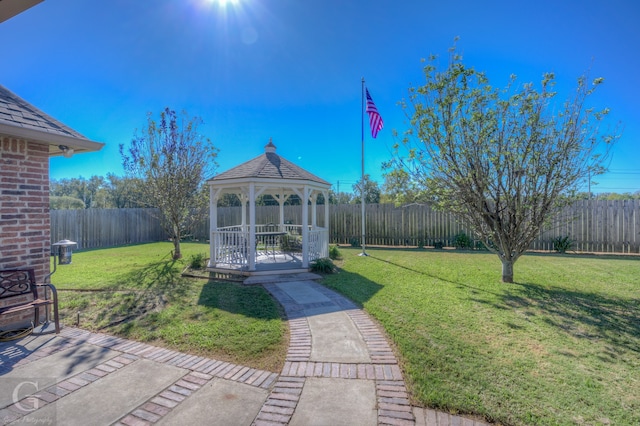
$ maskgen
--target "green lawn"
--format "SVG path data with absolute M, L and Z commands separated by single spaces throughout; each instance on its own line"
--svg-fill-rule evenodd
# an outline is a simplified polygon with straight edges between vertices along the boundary
M 324 283 L 359 303 L 382 324 L 398 349 L 408 386 L 416 403 L 453 412 L 479 415 L 490 421 L 518 425 L 543 424 L 640 424 L 640 258 L 606 257 L 567 255 L 527 255 L 515 264 L 515 285 L 500 282 L 501 265 L 497 257 L 488 253 L 425 250 L 369 250 L 370 257 L 358 257 L 358 249 L 341 249 L 344 259 L 339 273 L 325 277 Z
M 173 261 L 170 255 L 172 243 L 153 243 L 73 253 L 72 265 L 60 265 L 51 279 L 58 289 L 63 324 L 75 326 L 79 317 L 79 327 L 95 331 L 100 331 L 179 350 L 276 372 L 281 370 L 286 353 L 288 332 L 279 306 L 262 287 L 247 287 L 236 284 L 204 279 L 185 278 L 180 275 L 192 255 L 199 253 L 208 254 L 208 244 L 182 243 L 183 260 Z

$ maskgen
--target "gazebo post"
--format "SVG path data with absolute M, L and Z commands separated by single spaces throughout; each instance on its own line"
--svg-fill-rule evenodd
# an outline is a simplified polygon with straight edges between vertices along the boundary
M 308 227 L 309 191 L 309 187 L 305 185 L 303 190 L 302 205 L 302 237 L 303 259 L 302 264 L 303 268 L 309 268 L 309 231 Z
M 314 191 L 311 196 L 312 206 L 312 222 L 311 224 L 314 231 L 317 227 L 317 214 L 316 210 L 317 204 L 317 196 L 318 194 Z
M 285 199 L 284 194 L 281 194 L 277 199 L 277 200 L 279 204 L 279 232 L 284 232 L 284 205 Z
M 284 203 L 289 199 L 289 195 L 286 194 L 284 188 L 281 188 L 279 193 L 274 193 L 273 196 L 279 204 L 279 227 L 278 232 L 285 232 L 284 223 Z
M 216 241 L 217 221 L 217 203 L 220 191 L 220 189 L 216 190 L 212 187 L 210 187 L 210 228 L 209 232 L 210 244 L 210 250 L 209 267 L 214 267 L 216 263 L 216 259 L 215 254 L 218 241 Z
M 247 252 L 249 257 L 248 262 L 249 267 L 249 271 L 256 271 L 256 220 L 255 197 L 255 184 L 250 182 L 249 187 L 249 247 L 247 248 Z
M 240 193 L 241 207 L 242 205 L 241 214 L 241 226 L 242 232 L 247 232 L 247 223 L 246 212 L 249 201 L 247 198 L 246 194 L 242 193 L 241 195 Z

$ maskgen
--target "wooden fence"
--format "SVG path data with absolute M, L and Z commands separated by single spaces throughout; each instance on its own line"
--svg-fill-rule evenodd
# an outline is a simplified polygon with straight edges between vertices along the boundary
M 557 237 L 569 237 L 574 243 L 573 250 L 584 252 L 635 253 L 640 253 L 640 200 L 584 200 L 567 207 L 553 217 L 548 225 L 530 246 L 532 250 L 553 250 L 553 240 Z M 473 237 L 469 227 L 460 222 L 451 214 L 432 209 L 427 205 L 413 205 L 402 207 L 396 207 L 392 205 L 368 205 L 366 217 L 366 240 L 368 245 L 385 245 L 396 246 L 400 245 L 417 246 L 421 244 L 431 247 L 436 242 L 442 242 L 446 246 L 453 246 L 454 237 L 461 232 Z M 348 243 L 360 239 L 361 230 L 361 213 L 359 205 L 340 205 L 331 207 L 330 239 L 334 243 Z
M 584 252 L 635 253 L 640 253 L 640 200 L 587 200 L 579 201 L 567 207 L 553 217 L 551 223 L 532 244 L 531 248 L 539 250 L 553 250 L 552 240 L 559 236 L 569 236 L 574 242 L 574 250 Z
M 531 245 L 532 250 L 553 250 L 553 238 L 567 236 L 574 241 L 574 250 L 586 252 L 640 253 L 640 200 L 586 200 L 577 202 L 555 215 L 550 224 Z M 88 209 L 51 211 L 52 242 L 65 238 L 80 242 L 80 248 L 102 247 L 131 243 L 165 240 L 166 236 L 150 210 L 140 209 L 118 209 L 100 210 Z M 454 237 L 462 231 L 472 237 L 471 230 L 450 214 L 432 209 L 427 205 L 412 205 L 400 207 L 385 204 L 367 205 L 366 214 L 366 241 L 368 245 L 407 246 L 432 246 L 436 242 L 442 242 L 446 246 L 452 246 Z M 330 210 L 330 242 L 341 244 L 359 244 L 361 232 L 361 205 L 331 205 Z M 218 227 L 240 224 L 241 211 L 239 207 L 219 208 L 218 215 Z M 256 210 L 257 224 L 279 223 L 278 206 L 257 206 Z M 286 223 L 301 224 L 301 208 L 297 206 L 285 206 L 284 217 Z M 208 240 L 208 223 L 204 222 L 194 232 L 193 238 Z M 324 206 L 317 206 L 317 220 L 320 225 L 324 224 Z
M 68 239 L 77 242 L 80 249 L 107 247 L 119 245 L 150 242 L 165 240 L 166 235 L 154 213 L 154 209 L 87 209 L 83 210 L 51 210 L 51 243 L 64 239 Z

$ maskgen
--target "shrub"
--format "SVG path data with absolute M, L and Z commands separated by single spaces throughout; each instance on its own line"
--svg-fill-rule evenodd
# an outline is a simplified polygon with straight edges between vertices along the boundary
M 460 249 L 473 248 L 473 241 L 466 233 L 462 232 L 454 236 L 454 245 L 456 249 Z
M 339 259 L 342 257 L 340 252 L 337 246 L 330 246 L 329 249 L 329 258 L 333 260 Z
M 311 271 L 315 272 L 328 274 L 334 272 L 335 267 L 331 259 L 327 258 L 321 258 L 312 262 L 310 266 Z
M 352 238 L 351 237 L 350 242 L 351 247 L 360 247 L 360 243 L 358 238 Z
M 444 245 L 444 243 L 440 241 L 436 241 L 435 243 L 434 241 L 434 248 L 437 249 L 443 249 Z
M 205 262 L 206 258 L 204 253 L 198 253 L 191 256 L 190 255 L 189 265 L 191 269 L 201 269 L 205 267 Z
M 553 241 L 553 247 L 556 252 L 561 253 L 566 253 L 566 251 L 571 250 L 575 241 L 571 240 L 569 236 L 558 236 L 560 237 L 556 237 Z

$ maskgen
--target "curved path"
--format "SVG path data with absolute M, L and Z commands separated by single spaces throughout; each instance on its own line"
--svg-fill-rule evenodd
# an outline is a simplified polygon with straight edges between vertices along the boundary
M 384 336 L 370 318 L 350 301 L 334 292 L 312 281 L 298 281 L 263 285 L 282 304 L 288 316 L 290 325 L 290 344 L 284 367 L 275 386 L 254 422 L 256 426 L 276 424 L 306 425 L 369 424 L 414 424 L 414 418 L 400 369 L 393 353 Z
M 0 343 L 0 424 L 22 423 L 147 425 L 156 424 L 204 424 L 269 426 L 297 425 L 481 425 L 473 420 L 411 406 L 397 361 L 384 335 L 366 313 L 342 296 L 310 280 L 302 279 L 292 282 L 279 281 L 262 284 L 284 307 L 289 321 L 290 343 L 283 370 L 280 374 L 183 353 L 107 335 L 68 327 L 59 335 L 30 336 L 14 342 Z

